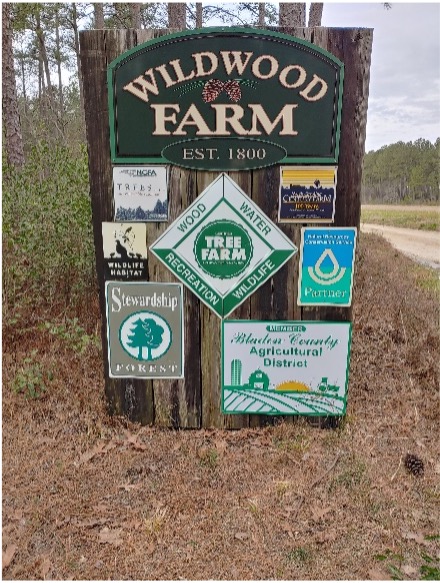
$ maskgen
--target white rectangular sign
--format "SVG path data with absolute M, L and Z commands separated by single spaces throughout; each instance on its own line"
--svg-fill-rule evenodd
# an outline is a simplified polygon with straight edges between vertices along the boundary
M 282 415 L 301 415 L 324 416 L 345 414 L 351 337 L 351 322 L 265 321 L 227 321 L 222 323 L 222 411 L 226 413 Z
M 138 221 L 147 222 L 159 222 L 168 220 L 167 179 L 167 166 L 149 166 L 141 165 L 139 166 L 113 166 L 113 188 L 115 207 L 115 221 L 128 222 Z

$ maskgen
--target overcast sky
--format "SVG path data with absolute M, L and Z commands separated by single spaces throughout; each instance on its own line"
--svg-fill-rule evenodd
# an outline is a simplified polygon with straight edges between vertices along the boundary
M 400 141 L 413 141 L 421 137 L 434 142 L 440 135 L 440 3 L 405 3 L 393 2 L 390 10 L 385 10 L 382 3 L 345 3 L 325 2 L 324 7 L 322 25 L 330 27 L 361 27 L 374 28 L 366 143 L 366 151 L 377 150 L 382 146 Z

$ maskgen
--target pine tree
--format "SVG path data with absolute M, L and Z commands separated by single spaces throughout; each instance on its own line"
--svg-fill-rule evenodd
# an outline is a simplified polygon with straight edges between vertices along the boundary
M 130 334 L 128 336 L 127 345 L 133 348 L 138 348 L 138 354 L 137 358 L 140 360 L 152 360 L 152 349 L 158 348 L 162 341 L 162 337 L 164 329 L 156 323 L 153 319 L 149 318 L 143 320 L 140 318 L 133 323 L 133 327 Z M 146 358 L 143 358 L 143 348 L 147 348 L 147 354 Z

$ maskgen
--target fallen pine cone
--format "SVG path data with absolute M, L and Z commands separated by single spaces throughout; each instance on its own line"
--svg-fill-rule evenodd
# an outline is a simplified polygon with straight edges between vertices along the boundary
M 404 464 L 409 473 L 410 473 L 417 477 L 422 477 L 424 474 L 424 464 L 422 460 L 417 456 L 413 454 L 407 454 L 404 461 Z

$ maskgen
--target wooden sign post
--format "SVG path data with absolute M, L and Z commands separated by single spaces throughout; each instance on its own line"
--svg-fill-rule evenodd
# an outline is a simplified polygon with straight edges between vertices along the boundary
M 139 154 L 145 148 L 141 140 L 131 140 L 129 133 L 118 136 L 118 127 L 110 123 L 110 118 L 121 122 L 121 109 L 114 117 L 112 96 L 115 86 L 109 86 L 109 65 L 123 59 L 123 55 L 144 43 L 177 32 L 169 30 L 115 30 L 105 29 L 80 32 L 81 62 L 84 89 L 94 236 L 102 322 L 102 338 L 106 394 L 110 412 L 146 424 L 187 428 L 214 427 L 238 428 L 259 425 L 269 420 L 264 415 L 222 414 L 221 367 L 221 319 L 187 287 L 183 288 L 184 351 L 184 378 L 114 378 L 109 375 L 105 272 L 108 259 L 103 258 L 103 223 L 115 221 L 113 190 L 113 164 L 169 164 L 167 222 L 146 222 L 147 257 L 141 259 L 147 266 L 148 282 L 176 282 L 174 275 L 149 249 L 169 227 L 224 170 L 233 181 L 284 234 L 298 250 L 301 244 L 301 227 L 308 223 L 279 223 L 280 164 L 320 164 L 316 158 L 301 155 L 308 145 L 289 151 L 291 142 L 288 135 L 298 130 L 290 123 L 295 109 L 266 112 L 255 106 L 251 112 L 241 114 L 239 103 L 235 108 L 213 108 L 225 129 L 228 124 L 223 116 L 232 116 L 235 129 L 246 131 L 246 151 L 252 150 L 257 158 L 263 156 L 264 142 L 257 153 L 248 137 L 262 126 L 268 133 L 277 118 L 287 136 L 267 150 L 271 163 L 248 166 L 244 171 L 221 162 L 235 152 L 236 144 L 221 142 L 223 150 L 218 148 L 213 136 L 205 135 L 204 158 L 218 156 L 220 163 L 197 164 L 199 139 L 184 149 L 164 143 L 165 134 L 183 132 L 182 121 L 177 114 L 206 134 L 214 130 L 203 118 L 203 108 L 192 109 L 186 93 L 175 100 L 180 106 L 166 110 L 149 131 L 156 134 L 157 141 L 144 133 L 143 137 L 153 148 L 147 157 Z M 333 226 L 338 227 L 358 227 L 360 219 L 360 194 L 367 114 L 372 29 L 273 28 L 266 34 L 272 40 L 280 33 L 296 39 L 284 41 L 292 47 L 311 44 L 329 53 L 344 64 L 345 74 L 340 117 L 333 121 L 333 132 L 318 159 L 337 166 L 337 192 Z M 351 322 L 351 307 L 298 305 L 299 256 L 298 252 L 234 310 L 230 317 L 236 320 Z M 229 91 L 230 104 L 237 103 L 240 82 L 233 86 L 220 79 L 208 86 L 203 74 L 209 65 L 203 55 L 211 52 L 209 34 L 203 34 L 203 46 L 196 50 L 197 39 L 193 40 L 194 71 L 174 69 L 177 78 L 191 77 L 193 82 L 203 79 L 206 104 L 216 92 Z M 278 70 L 285 88 L 301 85 L 305 102 L 318 98 L 328 83 L 324 69 L 310 80 L 303 79 L 303 67 L 291 61 Z M 144 82 L 137 83 L 139 72 L 116 81 L 138 93 L 138 116 L 146 104 L 141 91 L 155 91 L 155 84 L 167 82 L 167 70 L 158 61 L 154 65 L 162 72 L 160 81 L 143 71 Z M 254 59 L 253 72 L 263 82 L 275 75 L 275 62 L 281 62 L 282 48 L 279 57 Z M 117 108 L 125 108 L 122 97 Z M 136 323 L 129 321 L 132 330 L 136 330 Z M 144 121 L 139 117 L 139 125 L 143 128 Z M 185 39 L 193 38 L 188 30 Z M 245 29 L 251 37 L 252 29 Z M 338 87 L 337 77 L 332 83 Z

